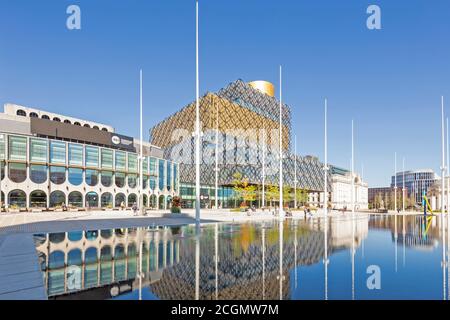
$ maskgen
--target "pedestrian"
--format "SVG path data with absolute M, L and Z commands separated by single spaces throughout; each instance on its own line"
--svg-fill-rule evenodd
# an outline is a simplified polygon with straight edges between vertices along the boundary
M 122 212 L 125 208 L 125 204 L 123 200 L 120 205 Z
M 137 204 L 138 203 L 134 202 L 132 207 L 133 213 L 136 217 L 137 214 L 138 208 L 137 205 Z

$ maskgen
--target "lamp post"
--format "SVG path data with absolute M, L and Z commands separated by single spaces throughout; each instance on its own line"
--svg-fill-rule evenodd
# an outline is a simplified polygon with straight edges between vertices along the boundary
M 200 223 L 200 141 L 200 135 L 201 137 L 200 128 L 200 122 L 199 89 L 199 27 L 199 9 L 198 0 L 196 2 L 196 110 L 195 133 L 195 153 L 196 185 L 196 194 L 195 215 L 196 223 Z

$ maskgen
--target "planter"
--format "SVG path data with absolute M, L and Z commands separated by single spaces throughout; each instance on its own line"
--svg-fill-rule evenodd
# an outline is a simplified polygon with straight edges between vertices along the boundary
M 20 213 L 20 209 L 10 208 L 9 208 L 6 210 L 10 213 Z

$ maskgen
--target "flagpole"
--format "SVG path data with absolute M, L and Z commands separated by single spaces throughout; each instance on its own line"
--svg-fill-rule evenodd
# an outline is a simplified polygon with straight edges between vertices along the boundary
M 405 159 L 403 156 L 402 167 L 403 172 L 402 191 L 402 207 L 403 215 L 405 212 Z
M 139 182 L 140 198 L 139 200 L 140 214 L 143 215 L 145 211 L 144 209 L 143 194 L 143 140 L 143 92 L 142 88 L 143 82 L 143 73 L 141 68 L 140 73 L 140 162 L 139 160 L 140 168 L 140 175 Z
M 279 71 L 279 79 L 280 91 L 279 96 L 280 94 L 279 109 L 279 142 L 280 140 L 279 153 L 280 158 L 279 161 L 279 185 L 280 183 L 279 190 L 279 217 L 280 219 L 284 218 L 283 197 L 283 159 L 282 140 L 283 142 L 282 135 L 282 68 L 280 64 Z
M 397 213 L 397 154 L 395 151 L 395 157 L 394 155 L 395 160 L 394 169 L 394 182 L 395 180 L 394 189 L 394 211 L 396 215 Z
M 200 222 L 200 167 L 200 122 L 199 89 L 199 9 L 198 0 L 196 2 L 196 113 L 195 136 L 196 141 L 195 146 L 196 178 L 196 192 L 195 215 L 196 223 Z
M 217 113 L 216 122 L 216 135 L 215 140 L 216 144 L 215 149 L 215 207 L 217 211 L 218 209 L 218 177 L 219 171 L 218 166 L 219 154 L 218 156 L 219 146 L 219 121 L 218 104 L 216 104 L 216 115 Z
M 328 173 L 328 152 L 327 147 L 328 149 L 327 134 L 327 99 L 325 99 L 324 112 L 324 165 L 324 195 L 323 200 L 324 214 L 326 218 L 328 215 L 328 189 L 327 191 L 328 183 L 327 179 Z
M 351 192 L 352 210 L 352 214 L 356 213 L 355 212 L 355 207 L 354 180 L 354 120 L 352 118 L 352 151 L 351 170 Z
M 294 162 L 294 209 L 297 209 L 297 137 L 296 134 L 294 139 L 295 141 Z
M 262 206 L 264 209 L 265 205 L 265 161 L 266 143 L 266 133 L 264 128 L 263 130 L 263 136 L 262 141 L 263 139 L 262 146 Z

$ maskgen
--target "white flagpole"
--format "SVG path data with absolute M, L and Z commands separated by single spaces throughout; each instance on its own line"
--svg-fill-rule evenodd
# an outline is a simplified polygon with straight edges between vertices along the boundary
M 140 196 L 139 200 L 140 214 L 143 215 L 145 211 L 144 209 L 143 192 L 143 138 L 143 92 L 142 88 L 143 82 L 143 77 L 142 68 L 140 71 L 140 159 L 139 163 L 140 167 L 139 173 L 140 172 L 139 184 Z
M 219 149 L 219 119 L 218 108 L 218 104 L 216 104 L 216 111 L 217 115 L 216 122 L 216 135 L 215 140 L 216 144 L 215 149 L 215 205 L 216 211 L 219 207 L 218 206 L 218 173 L 219 175 L 218 163 L 219 157 L 218 153 Z
M 449 175 L 450 165 L 450 161 L 449 142 L 449 120 L 447 116 L 446 121 L 446 145 L 447 151 L 446 149 L 447 163 L 447 209 L 447 218 L 449 215 L 450 209 L 450 179 Z
M 295 141 L 294 162 L 294 208 L 297 209 L 297 137 L 296 134 L 294 139 Z
M 403 215 L 405 212 L 405 159 L 403 156 L 402 170 L 403 170 L 402 193 L 402 207 Z
M 327 135 L 327 99 L 325 99 L 324 112 L 324 163 L 324 195 L 323 200 L 324 214 L 326 218 L 328 215 L 328 192 L 327 188 L 328 180 L 327 182 L 328 170 L 328 153 L 327 146 L 328 148 Z
M 196 2 L 196 121 L 195 136 L 196 144 L 195 142 L 196 154 L 195 158 L 196 164 L 196 195 L 195 218 L 197 223 L 201 222 L 200 221 L 200 167 L 200 122 L 199 89 L 199 19 L 198 15 L 199 9 L 198 0 Z
M 394 174 L 394 182 L 395 180 L 394 189 L 394 210 L 396 215 L 397 213 L 397 154 L 395 151 L 395 155 Z
M 262 207 L 265 207 L 265 162 L 266 144 L 266 133 L 264 128 L 263 131 L 263 136 L 262 141 L 263 139 L 262 146 Z
M 442 135 L 441 139 L 442 145 L 442 152 L 441 181 L 442 179 L 441 188 L 441 207 L 442 241 L 442 252 L 443 260 L 442 264 L 443 272 L 443 299 L 446 300 L 446 287 L 445 289 L 446 283 L 446 271 L 445 244 L 446 246 L 445 239 L 445 203 L 444 199 L 445 189 L 445 175 L 446 171 L 445 162 L 445 135 L 444 112 L 444 98 L 442 95 L 441 100 L 441 127 Z
M 355 212 L 355 201 L 354 178 L 354 121 L 352 118 L 352 151 L 351 170 L 351 192 L 352 210 L 352 214 L 356 213 Z
M 280 65 L 279 70 L 279 74 L 280 80 L 279 78 L 280 89 L 279 114 L 279 140 L 280 144 L 279 149 L 279 157 L 280 155 L 279 164 L 279 185 L 280 183 L 279 190 L 279 217 L 280 219 L 284 218 L 283 197 L 283 165 L 282 134 L 282 68 Z

